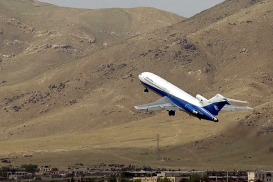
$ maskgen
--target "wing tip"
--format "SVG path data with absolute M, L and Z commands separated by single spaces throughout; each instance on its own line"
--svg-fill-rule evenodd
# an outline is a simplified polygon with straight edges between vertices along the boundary
M 229 102 L 233 102 L 242 103 L 250 103 L 248 101 L 236 100 L 237 99 L 226 98 Z

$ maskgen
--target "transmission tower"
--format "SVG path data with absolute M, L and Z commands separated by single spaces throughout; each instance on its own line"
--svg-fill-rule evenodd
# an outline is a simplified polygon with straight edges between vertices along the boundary
M 160 155 L 159 142 L 159 134 L 157 134 L 157 158 L 158 162 L 160 159 Z

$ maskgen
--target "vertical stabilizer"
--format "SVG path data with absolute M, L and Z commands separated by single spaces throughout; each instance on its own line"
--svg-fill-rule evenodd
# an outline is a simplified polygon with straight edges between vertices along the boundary
M 212 103 L 208 105 L 203 107 L 205 109 L 215 116 L 218 115 L 218 114 L 221 110 L 226 104 L 229 104 L 228 100 L 220 94 L 218 94 L 216 95 L 208 101 L 210 102 L 208 103 Z

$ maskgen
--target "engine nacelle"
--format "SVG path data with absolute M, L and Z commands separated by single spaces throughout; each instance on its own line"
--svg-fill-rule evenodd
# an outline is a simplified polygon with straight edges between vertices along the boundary
M 198 117 L 202 115 L 203 115 L 202 111 L 199 110 L 199 112 L 196 107 L 195 109 L 195 107 L 188 104 L 185 105 L 185 110 L 189 112 L 191 114 L 193 114 L 197 116 Z
M 192 105 L 186 104 L 185 107 L 186 111 L 187 111 L 192 114 L 196 114 L 199 112 L 195 111 L 197 110 L 191 106 Z M 196 113 L 196 112 L 197 112 L 197 113 Z
M 197 94 L 196 97 L 203 106 L 208 105 L 210 102 L 205 98 L 199 94 Z

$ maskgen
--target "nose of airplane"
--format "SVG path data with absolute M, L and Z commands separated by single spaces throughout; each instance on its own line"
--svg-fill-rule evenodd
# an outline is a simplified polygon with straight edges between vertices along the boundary
M 144 78 L 143 73 L 141 73 L 138 77 L 140 81 L 141 79 L 141 82 Z

